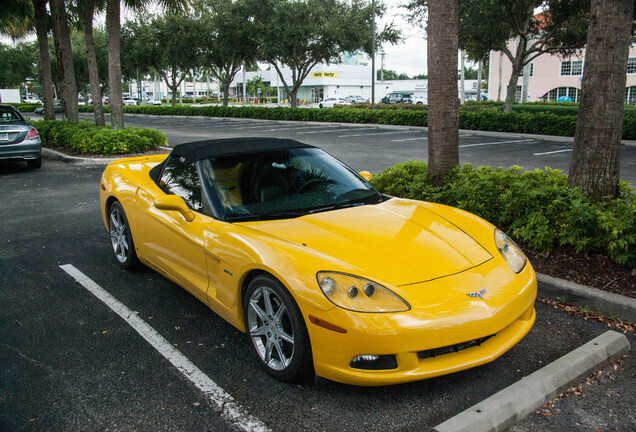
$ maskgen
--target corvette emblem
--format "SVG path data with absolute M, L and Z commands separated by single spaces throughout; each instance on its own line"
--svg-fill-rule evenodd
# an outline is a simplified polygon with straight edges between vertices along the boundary
M 480 290 L 481 291 L 471 293 L 467 293 L 468 296 L 473 298 L 478 297 L 484 300 L 484 297 L 483 297 L 486 293 L 487 292 L 485 288 L 484 288 Z

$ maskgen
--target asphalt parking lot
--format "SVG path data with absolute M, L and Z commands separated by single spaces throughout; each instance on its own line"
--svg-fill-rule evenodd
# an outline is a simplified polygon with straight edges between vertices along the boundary
M 355 124 L 328 124 L 244 119 L 126 115 L 126 126 L 150 127 L 164 131 L 171 146 L 185 142 L 215 138 L 246 137 L 261 136 L 293 139 L 320 147 L 338 157 L 357 170 L 365 170 L 376 173 L 396 163 L 408 160 L 427 160 L 428 133 L 422 128 L 359 125 Z M 509 167 L 516 165 L 528 170 L 549 167 L 567 172 L 572 154 L 572 143 L 566 138 L 527 137 L 516 134 L 482 134 L 478 132 L 461 132 L 459 142 L 460 163 L 471 163 L 479 166 L 483 165 Z M 623 146 L 621 157 L 621 178 L 636 185 L 636 146 Z M 82 116 L 89 119 L 88 113 Z
M 59 267 L 71 264 L 133 312 L 236 402 L 244 414 L 275 431 L 427 430 L 607 331 L 606 325 L 576 318 L 537 302 L 537 324 L 524 340 L 498 360 L 478 368 L 417 383 L 383 388 L 359 388 L 318 380 L 292 384 L 279 383 L 262 372 L 249 352 L 245 336 L 224 322 L 184 290 L 149 269 L 125 273 L 116 265 L 100 215 L 97 188 L 102 168 L 82 167 L 46 160 L 41 170 L 29 171 L 22 164 L 0 163 L 0 279 L 3 288 L 0 292 L 0 430 L 100 430 L 175 431 L 236 430 L 237 426 L 222 415 L 214 398 L 196 387 L 127 323 Z M 254 122 L 221 125 L 215 123 L 199 135 L 202 119 L 143 118 L 144 126 L 154 122 L 164 127 L 172 145 L 187 140 L 245 135 L 310 136 L 302 141 L 320 140 L 321 146 L 353 167 L 375 172 L 407 154 L 425 152 L 425 139 L 398 142 L 389 140 L 422 138 L 426 135 L 397 134 L 346 136 L 372 133 L 360 130 L 327 132 L 314 126 L 269 125 L 265 130 Z M 564 401 L 559 415 L 530 417 L 513 430 L 636 430 L 635 397 L 628 390 L 636 379 L 634 360 L 629 355 L 607 381 L 589 390 L 596 400 L 575 396 Z M 507 145 L 498 140 L 500 154 L 513 159 L 521 157 Z M 480 144 L 484 137 L 462 137 L 461 145 Z M 460 149 L 463 159 L 468 152 L 487 145 L 476 145 Z M 605 412 L 607 404 L 600 401 L 608 396 L 611 401 L 612 413 Z M 126 118 L 129 126 L 142 117 Z M 393 142 L 388 156 L 386 142 Z M 636 339 L 628 335 L 632 347 Z M 175 121 L 169 129 L 167 120 Z

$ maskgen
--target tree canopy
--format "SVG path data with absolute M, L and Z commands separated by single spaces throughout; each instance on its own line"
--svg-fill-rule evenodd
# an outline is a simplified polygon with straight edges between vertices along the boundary
M 335 62 L 342 52 L 356 52 L 363 51 L 370 54 L 372 50 L 370 31 L 371 27 L 372 11 L 370 4 L 360 0 L 345 2 L 337 0 L 308 0 L 301 2 L 286 0 L 263 0 L 257 2 L 257 21 L 258 53 L 259 59 L 269 62 L 277 71 L 289 98 L 292 107 L 296 107 L 296 97 L 298 89 L 313 67 L 322 62 Z M 385 42 L 398 42 L 400 33 L 390 23 L 377 33 L 376 40 L 378 44 Z M 284 65 L 292 70 L 291 82 L 287 80 L 282 71 Z M 376 14 L 380 15 L 385 11 L 381 5 L 376 5 Z

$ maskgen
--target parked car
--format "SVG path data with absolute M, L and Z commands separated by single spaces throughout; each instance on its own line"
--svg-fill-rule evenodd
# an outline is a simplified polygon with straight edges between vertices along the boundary
M 32 96 L 30 96 L 24 99 L 24 103 L 34 103 L 41 104 L 42 102 L 41 100 L 36 97 Z
M 22 160 L 26 161 L 29 168 L 34 169 L 40 168 L 42 163 L 41 141 L 37 129 L 32 127 L 21 113 L 17 109 L 10 105 L 0 104 L 0 159 Z
M 149 105 L 160 105 L 162 104 L 161 100 L 157 99 L 150 98 L 146 100 L 145 103 Z
M 535 321 L 536 274 L 522 251 L 505 233 L 477 216 L 443 205 L 382 195 L 367 182 L 371 174 L 359 175 L 321 149 L 292 140 L 265 138 L 239 138 L 188 143 L 175 146 L 170 154 L 116 160 L 105 169 L 99 186 L 101 214 L 109 235 L 115 263 L 127 270 L 142 262 L 189 291 L 225 320 L 245 333 L 256 361 L 272 376 L 283 381 L 298 379 L 314 372 L 322 378 L 357 385 L 384 385 L 419 380 L 470 368 L 495 360 L 526 336 Z
M 350 105 L 352 102 L 348 100 L 341 98 L 327 98 L 320 102 L 319 103 L 319 108 L 331 108 L 337 105 L 343 106 L 344 105 Z
M 410 103 L 415 104 L 427 104 L 428 102 L 426 97 L 418 95 L 414 95 L 410 97 Z
M 346 97 L 345 100 L 349 101 L 353 104 L 354 103 L 368 103 L 369 101 L 369 99 L 367 99 L 361 96 L 357 95 L 350 95 Z
M 411 98 L 414 94 L 411 92 L 393 92 L 386 95 L 382 99 L 382 103 L 386 104 L 405 103 L 411 103 Z
M 123 101 L 123 105 L 137 105 L 137 100 L 136 100 L 132 98 L 124 98 Z
M 43 115 L 44 111 L 44 106 L 39 106 L 34 109 L 34 113 L 37 114 Z M 54 104 L 54 109 L 55 113 L 61 113 L 62 111 L 62 109 L 61 104 L 56 104 L 58 103 Z

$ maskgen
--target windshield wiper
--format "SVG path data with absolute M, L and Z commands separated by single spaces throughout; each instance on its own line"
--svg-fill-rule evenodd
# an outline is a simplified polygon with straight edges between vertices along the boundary
M 341 203 L 338 203 L 322 207 L 312 209 L 307 212 L 310 214 L 339 209 L 354 207 L 366 205 L 366 202 L 345 202 Z
M 257 214 L 249 214 L 232 216 L 228 217 L 228 222 L 253 221 L 257 221 L 264 220 L 293 218 L 302 216 L 308 213 L 304 211 L 274 211 L 272 212 Z

